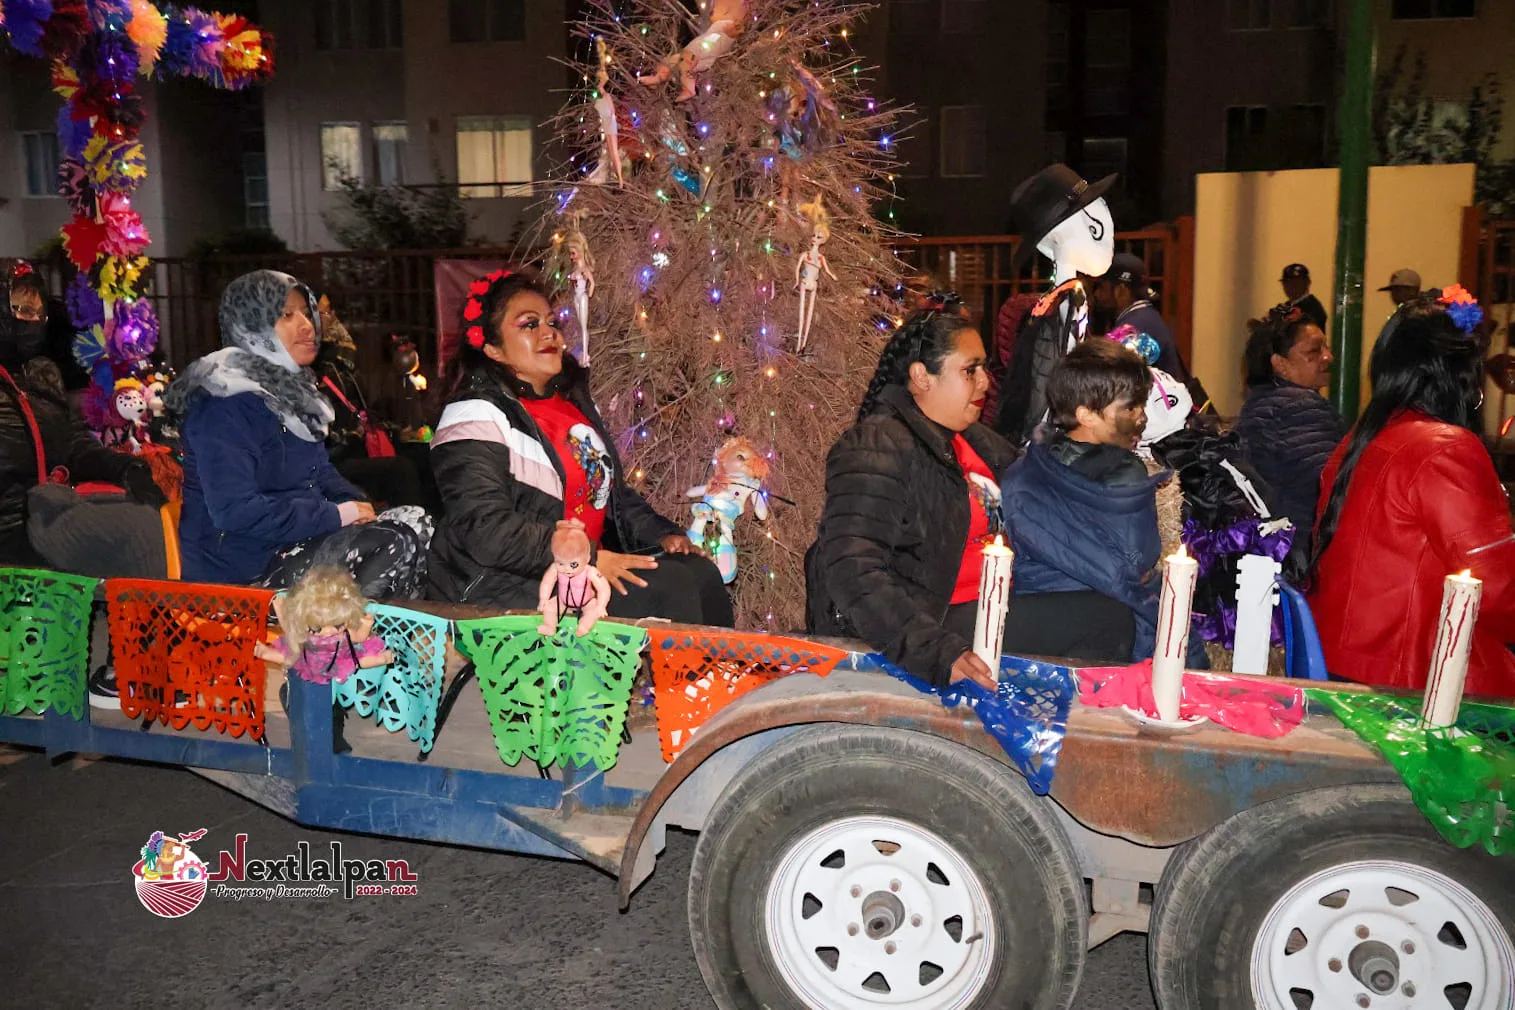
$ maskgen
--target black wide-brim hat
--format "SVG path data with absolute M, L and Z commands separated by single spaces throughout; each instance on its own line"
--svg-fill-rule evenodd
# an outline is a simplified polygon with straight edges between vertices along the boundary
M 1040 241 L 1060 224 L 1104 195 L 1114 184 L 1119 176 L 1112 174 L 1091 184 L 1065 164 L 1055 163 L 1021 182 L 1011 196 L 1012 219 L 1022 240 L 1016 251 L 1013 262 L 1018 270 L 1034 254 Z

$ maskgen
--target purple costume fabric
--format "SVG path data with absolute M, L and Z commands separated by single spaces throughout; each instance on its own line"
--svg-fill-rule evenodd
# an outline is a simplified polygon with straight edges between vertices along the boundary
M 359 668 L 359 660 L 382 653 L 386 647 L 384 640 L 376 634 L 359 643 L 352 643 L 346 633 L 327 636 L 310 636 L 306 641 L 303 651 L 291 666 L 291 671 L 303 679 L 316 684 L 342 683 Z M 289 656 L 289 650 L 286 640 L 281 636 L 272 647 Z

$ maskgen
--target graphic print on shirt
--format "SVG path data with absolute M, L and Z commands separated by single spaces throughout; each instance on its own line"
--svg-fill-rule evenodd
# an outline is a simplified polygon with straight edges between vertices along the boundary
M 1003 533 L 1003 526 L 1001 508 L 1001 494 L 999 486 L 991 480 L 980 474 L 970 472 L 966 474 L 969 483 L 971 495 L 974 501 L 983 512 L 988 521 L 988 531 L 984 538 L 984 542 L 989 542 L 997 535 Z
M 612 467 L 610 457 L 597 432 L 588 424 L 578 423 L 571 427 L 568 436 L 568 442 L 574 458 L 585 474 L 587 505 L 596 510 L 604 510 L 608 505 L 611 488 Z

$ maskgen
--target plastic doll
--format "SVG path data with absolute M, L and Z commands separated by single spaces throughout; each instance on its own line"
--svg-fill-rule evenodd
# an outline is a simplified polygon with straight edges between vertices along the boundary
M 591 545 L 581 523 L 570 520 L 559 523 L 552 537 L 551 546 L 554 561 L 543 576 L 539 593 L 539 608 L 544 618 L 538 629 L 542 635 L 554 635 L 561 618 L 568 615 L 579 616 L 575 634 L 584 637 L 597 621 L 606 616 L 610 599 L 610 588 L 607 581 L 591 563 Z
M 259 642 L 254 649 L 256 658 L 286 667 L 305 680 L 319 684 L 344 682 L 357 669 L 384 666 L 394 662 L 394 655 L 380 636 L 373 634 L 374 616 L 370 613 L 353 577 L 346 570 L 334 567 L 316 567 L 307 572 L 286 595 L 275 598 L 274 609 L 283 633 L 271 646 Z
M 728 54 L 735 44 L 735 36 L 741 32 L 746 13 L 744 0 L 712 0 L 709 27 L 680 51 L 669 56 L 659 65 L 653 74 L 640 76 L 638 80 L 645 85 L 651 86 L 668 81 L 675 70 L 679 71 L 681 90 L 675 101 L 684 102 L 693 99 L 697 93 L 696 74 L 709 70 L 718 60 Z
M 734 581 L 737 571 L 737 554 L 733 536 L 735 524 L 751 499 L 755 518 L 766 521 L 768 512 L 764 487 L 769 469 L 766 461 L 744 436 L 727 439 L 714 455 L 715 471 L 708 483 L 690 488 L 686 497 L 702 499 L 692 505 L 693 522 L 686 534 L 692 543 L 705 549 L 716 562 L 724 583 L 729 584 Z
M 804 205 L 799 208 L 800 213 L 811 221 L 812 227 L 809 249 L 798 258 L 795 270 L 795 288 L 799 295 L 799 323 L 797 353 L 803 353 L 806 347 L 818 296 L 819 279 L 823 270 L 833 281 L 837 280 L 820 248 L 830 237 L 829 218 L 818 196 L 814 203 Z

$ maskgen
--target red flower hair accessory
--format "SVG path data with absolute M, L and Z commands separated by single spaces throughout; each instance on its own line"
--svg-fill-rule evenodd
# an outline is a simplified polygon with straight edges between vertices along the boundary
M 483 300 L 495 284 L 513 275 L 514 271 L 506 269 L 494 271 L 470 283 L 468 290 L 468 297 L 463 310 L 463 318 L 465 322 L 473 324 L 467 327 L 464 335 L 469 345 L 476 349 L 482 349 L 486 339 L 484 327 L 477 322 L 484 317 Z
M 30 275 L 34 273 L 33 267 L 25 261 L 20 261 L 12 268 L 12 276 L 18 278 Z

